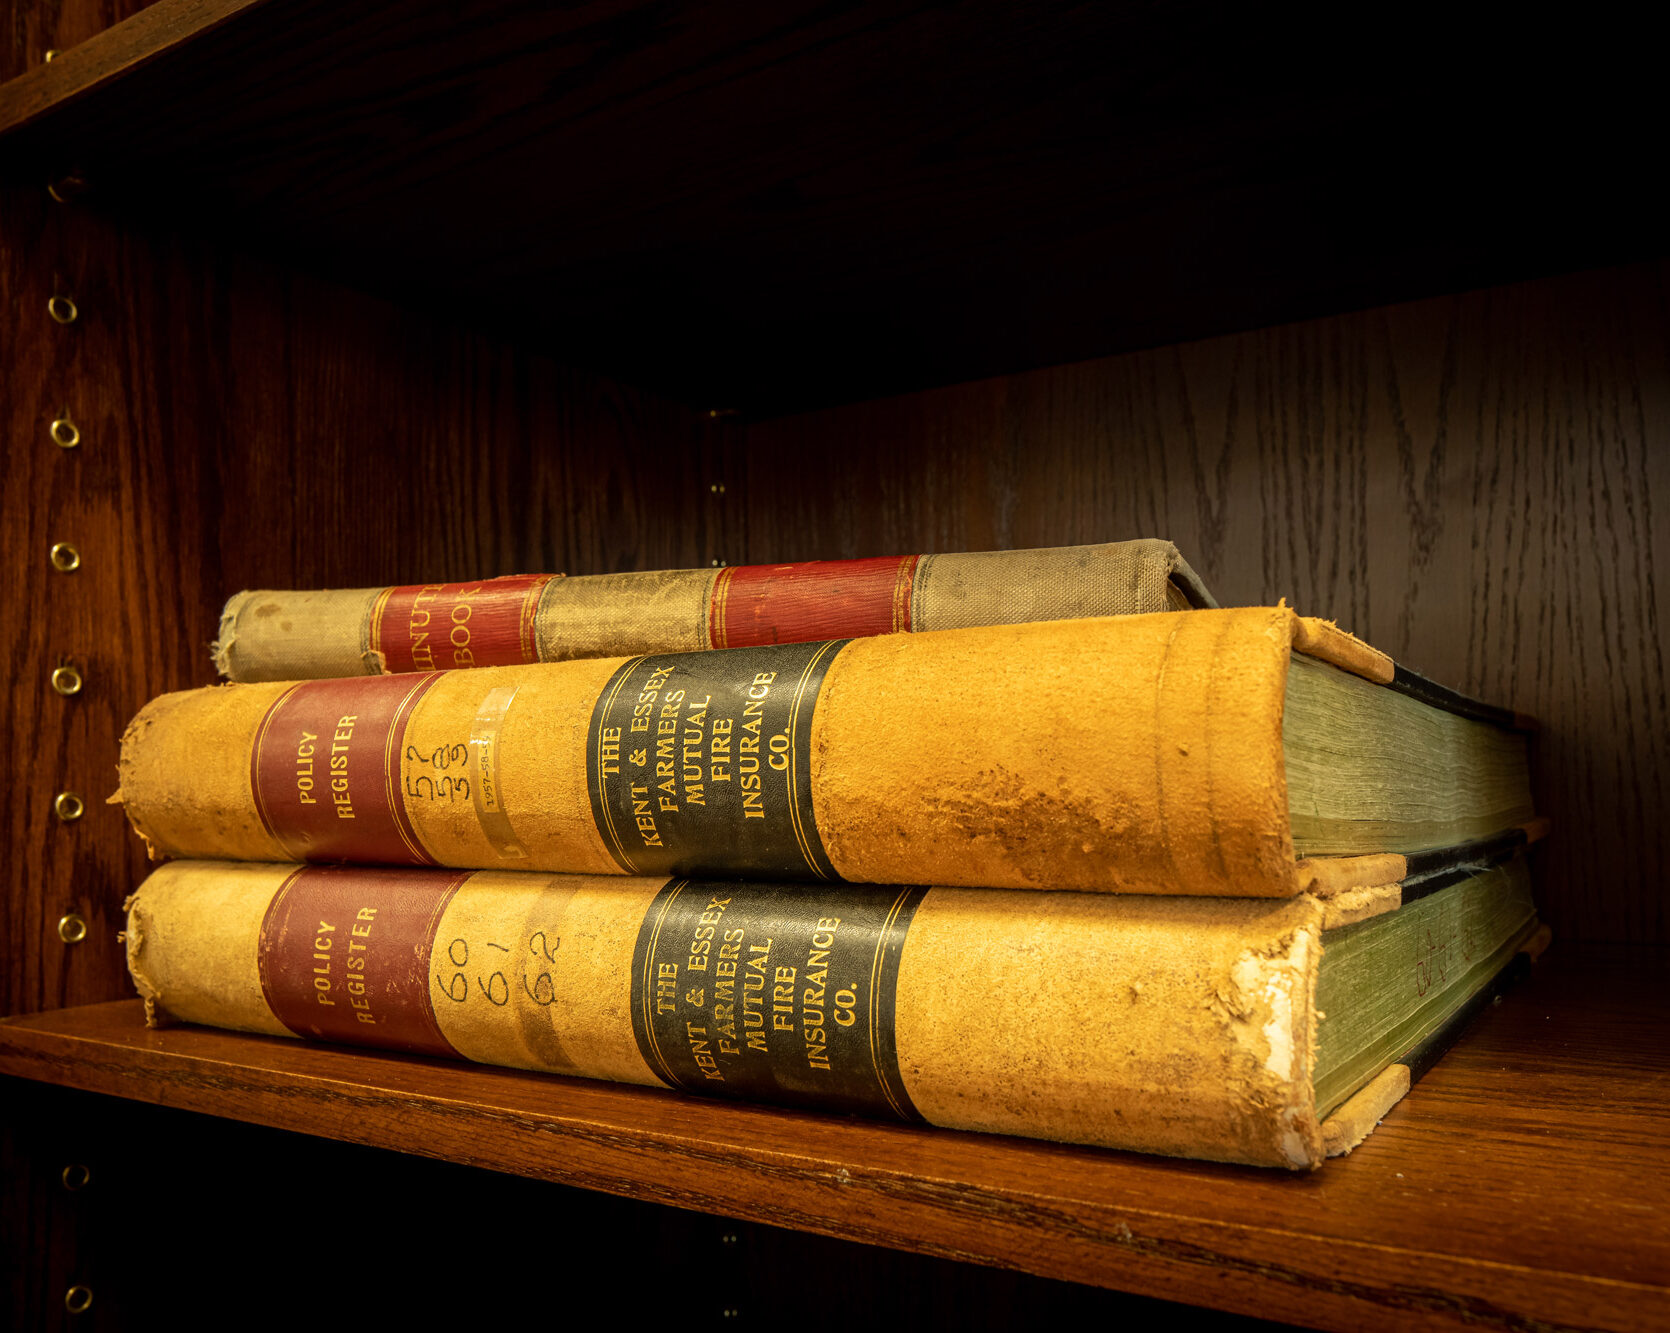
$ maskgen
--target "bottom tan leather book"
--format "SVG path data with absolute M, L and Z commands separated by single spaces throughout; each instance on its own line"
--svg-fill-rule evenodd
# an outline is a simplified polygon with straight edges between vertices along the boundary
M 1379 914 L 1329 930 L 1326 905 L 1306 895 L 1280 901 L 562 875 L 183 861 L 156 870 L 127 904 L 130 969 L 150 1015 L 279 1036 L 294 1036 L 974 1130 L 1302 1170 L 1355 1145 L 1408 1086 L 1410 1068 L 1488 988 L 1536 926 L 1523 856 L 1510 851 L 1499 865 L 1451 867 L 1381 893 Z

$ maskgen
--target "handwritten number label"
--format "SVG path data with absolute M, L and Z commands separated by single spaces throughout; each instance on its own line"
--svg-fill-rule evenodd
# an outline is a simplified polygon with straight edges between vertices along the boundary
M 452 765 L 462 765 L 466 762 L 468 753 L 467 746 L 461 743 L 448 746 L 439 746 L 430 755 L 425 756 L 417 750 L 415 745 L 408 744 L 405 753 L 406 760 L 409 764 L 426 765 L 435 770 L 443 772 Z
M 523 988 L 532 1002 L 541 1007 L 550 1007 L 554 1002 L 554 985 L 549 973 L 541 972 L 535 978 L 534 985 L 530 987 L 526 973 L 522 979 Z
M 495 1007 L 505 1007 L 511 999 L 512 985 L 503 969 L 475 975 L 473 987 L 464 970 L 469 964 L 471 948 L 464 938 L 454 938 L 448 946 L 446 956 L 456 970 L 450 980 L 438 972 L 435 977 L 436 987 L 447 1000 L 463 1005 L 476 993 Z M 544 1009 L 555 1004 L 555 982 L 549 970 L 532 971 L 525 963 L 520 986 L 533 1003 Z M 527 940 L 527 953 L 534 959 L 554 964 L 561 941 L 557 935 L 541 930 L 533 933 Z M 515 952 L 510 946 L 488 941 L 482 947 L 506 954 Z
M 454 1003 L 463 1004 L 468 998 L 469 992 L 468 983 L 462 972 L 454 974 L 450 982 L 444 982 L 440 974 L 436 974 L 436 984 L 441 990 L 443 995 Z
M 404 779 L 404 789 L 407 796 L 419 800 L 452 802 L 471 799 L 470 781 L 462 776 L 447 775 L 446 770 L 451 767 L 461 767 L 467 762 L 468 748 L 465 744 L 441 745 L 427 756 L 418 751 L 415 745 L 408 744 L 405 753 L 407 767 L 427 767 L 429 772 L 416 773 L 406 772 Z

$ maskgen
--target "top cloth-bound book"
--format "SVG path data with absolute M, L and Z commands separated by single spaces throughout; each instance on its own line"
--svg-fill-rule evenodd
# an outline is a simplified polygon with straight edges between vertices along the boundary
M 1217 603 L 1172 543 L 1156 538 L 1114 543 L 1029 550 L 896 557 L 584 576 L 517 575 L 474 582 L 347 590 L 240 592 L 223 610 L 214 660 L 221 674 L 234 682 L 268 682 L 510 665 L 573 659 L 706 650 L 932 630 L 1216 607 Z

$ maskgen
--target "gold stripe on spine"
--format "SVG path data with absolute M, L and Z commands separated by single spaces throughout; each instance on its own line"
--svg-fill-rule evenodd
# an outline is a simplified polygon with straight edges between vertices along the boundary
M 851 640 L 835 640 L 824 644 L 804 668 L 796 687 L 789 715 L 789 756 L 798 754 L 801 741 L 798 731 L 808 683 L 824 659 L 845 646 Z M 791 759 L 787 771 L 790 798 L 788 806 L 796 841 L 809 871 L 824 881 L 833 878 L 820 868 L 820 855 L 813 850 L 805 830 L 802 818 L 797 766 Z M 816 697 L 814 693 L 812 710 L 807 710 L 806 722 L 809 733 L 812 713 L 815 709 Z
M 908 623 L 913 631 L 920 632 L 925 629 L 922 601 L 922 590 L 926 582 L 928 573 L 937 558 L 930 554 L 919 554 L 915 559 L 906 593 L 908 612 Z
M 547 586 L 562 575 L 546 576 L 531 584 L 525 594 L 520 614 L 519 640 L 522 663 L 536 663 L 540 661 L 536 629 L 538 609 Z
M 278 715 L 284 703 L 303 683 L 289 686 L 270 706 L 258 726 L 251 749 L 251 761 L 249 769 L 249 779 L 253 805 L 264 830 L 289 858 L 298 861 L 305 859 L 305 848 L 298 850 L 281 835 L 264 800 L 259 776 L 262 768 L 263 749 L 274 718 Z
M 722 649 L 729 646 L 726 622 L 730 586 L 735 566 L 726 566 L 718 571 L 709 600 L 709 642 L 714 649 Z
M 658 942 L 666 918 L 673 904 L 688 885 L 690 881 L 680 880 L 661 904 L 648 946 L 643 955 L 643 971 L 641 982 L 642 1025 L 651 1047 L 655 1074 L 671 1088 L 683 1087 L 661 1049 L 654 1019 L 655 991 L 654 967 L 658 952 Z
M 419 701 L 448 672 L 435 672 L 420 676 L 396 708 L 385 740 L 384 757 L 385 791 L 397 832 L 408 849 L 422 864 L 438 865 L 440 861 L 423 846 L 407 806 L 402 775 L 402 758 L 405 748 L 406 727 Z
M 608 801 L 600 801 L 605 826 L 602 831 L 606 834 L 613 856 L 622 868 L 630 872 L 641 873 L 629 854 L 616 829 L 612 811 Z M 618 670 L 614 685 L 609 691 L 601 711 L 605 717 L 611 714 L 618 696 L 636 665 L 643 660 L 643 655 L 628 661 Z M 604 728 L 594 725 L 596 739 L 595 772 L 602 774 L 604 767 L 602 750 Z
M 898 918 L 915 890 L 909 887 L 902 889 L 891 907 L 878 935 L 872 967 L 868 999 L 868 1011 L 870 1035 L 869 1050 L 878 1085 L 892 1110 L 902 1119 L 910 1120 L 918 1117 L 913 1106 L 908 1109 L 901 1104 L 887 1075 L 883 1070 L 878 1055 L 881 1045 L 883 974 L 886 950 Z
M 907 632 L 911 629 L 911 602 L 916 567 L 919 557 L 914 555 L 901 557 L 894 585 L 892 599 L 892 628 L 894 633 Z
M 503 802 L 498 746 L 500 732 L 518 686 L 502 686 L 489 691 L 479 707 L 469 739 L 470 768 L 472 776 L 472 798 L 482 830 L 498 855 L 505 860 L 525 860 L 529 854 L 516 835 Z
M 379 673 L 386 673 L 386 659 L 382 646 L 382 624 L 387 605 L 395 589 L 387 586 L 379 592 L 370 607 L 362 651 L 373 655 L 371 659 L 379 665 Z
M 270 901 L 263 916 L 256 953 L 257 973 L 263 996 L 277 1021 L 290 1026 L 274 1007 L 274 991 L 273 962 L 269 950 L 267 936 L 270 925 L 277 917 L 284 900 L 299 877 L 306 871 L 307 867 L 299 867 L 284 880 Z

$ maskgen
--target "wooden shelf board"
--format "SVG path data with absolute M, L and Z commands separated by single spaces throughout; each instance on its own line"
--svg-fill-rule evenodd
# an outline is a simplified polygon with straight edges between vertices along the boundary
M 1670 1310 L 1670 1057 L 1662 953 L 1571 948 L 1550 952 L 1530 980 L 1489 1011 L 1356 1153 L 1306 1177 L 704 1101 L 648 1090 L 188 1028 L 144 1029 L 138 1001 L 113 1002 L 0 1022 L 0 1073 L 580 1186 L 676 1206 L 1324 1327 L 1652 1327 Z
M 420 302 L 702 406 L 772 413 L 1662 253 L 1653 192 L 1658 112 L 1650 43 L 1620 44 L 1603 20 L 1577 15 L 1548 32 L 1446 10 L 1440 43 L 1421 21 L 1329 15 L 1330 59 L 1317 59 L 1312 21 L 1221 2 L 1169 7 L 1085 6 L 1062 0 L 948 6 L 877 0 L 833 7 L 806 0 L 765 5 L 617 0 L 558 7 L 503 0 L 164 0 L 0 87 L 0 163 L 33 184 L 73 169 L 127 217 L 152 213 L 247 242 L 360 287 Z

